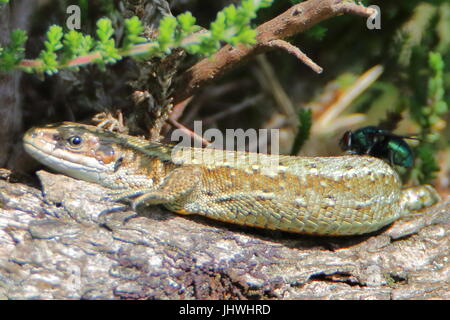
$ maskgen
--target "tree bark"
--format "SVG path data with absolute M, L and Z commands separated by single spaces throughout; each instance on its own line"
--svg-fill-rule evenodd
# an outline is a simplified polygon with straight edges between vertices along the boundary
M 13 154 L 12 148 L 17 146 L 16 149 L 21 150 L 21 143 L 17 145 L 18 138 L 22 133 L 22 118 L 21 95 L 19 89 L 19 85 L 22 72 L 16 70 L 6 74 L 0 74 L 0 167 L 4 167 L 12 156 L 17 158 L 18 150 Z M 28 30 L 29 17 L 32 12 L 35 5 L 35 1 L 27 0 L 18 0 L 13 3 L 9 3 L 0 5 L 0 47 L 4 47 L 8 44 L 11 31 L 18 28 Z M 17 161 L 10 161 L 10 167 L 14 167 Z

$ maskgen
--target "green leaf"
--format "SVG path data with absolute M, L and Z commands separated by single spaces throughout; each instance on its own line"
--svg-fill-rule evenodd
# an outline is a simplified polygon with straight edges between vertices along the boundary
M 112 28 L 112 24 L 110 19 L 106 18 L 98 19 L 97 26 L 97 30 L 96 32 L 99 39 L 97 43 L 96 48 L 102 56 L 102 60 L 95 61 L 100 65 L 107 63 L 112 63 L 122 58 L 118 51 L 118 49 L 116 48 L 114 39 L 111 39 L 114 33 L 114 29 Z
M 51 25 L 47 34 L 47 40 L 44 44 L 47 52 L 54 52 L 62 48 L 63 46 L 61 40 L 63 36 L 63 28 L 57 25 Z
M 103 18 L 98 20 L 97 24 L 97 28 L 96 32 L 98 37 L 100 41 L 105 42 L 109 40 L 114 33 L 112 26 L 111 20 L 107 18 Z
M 81 40 L 79 50 L 79 55 L 88 55 L 95 45 L 95 40 L 89 35 L 85 35 Z
M 256 31 L 248 27 L 247 27 L 242 30 L 237 38 L 237 42 L 239 42 L 245 44 L 252 44 L 256 43 L 256 38 L 255 40 L 256 35 Z
M 58 57 L 55 52 L 59 50 L 64 47 L 61 41 L 63 37 L 63 31 L 61 27 L 57 25 L 52 25 L 47 32 L 47 40 L 44 42 L 45 50 L 42 50 L 39 56 L 43 63 L 42 67 L 40 69 L 50 75 L 56 73 L 59 65 L 58 61 Z
M 74 30 L 70 30 L 69 32 L 64 35 L 63 43 L 64 47 L 64 53 L 61 59 L 61 65 L 72 59 L 90 54 L 91 49 L 94 47 L 94 40 L 91 36 L 87 35 L 85 36 L 81 33 Z
M 171 44 L 173 44 L 175 40 L 175 31 L 178 25 L 177 19 L 175 17 L 171 16 L 166 16 L 161 20 L 159 28 L 159 34 L 157 40 L 159 43 L 159 47 L 161 51 L 161 52 L 170 53 L 170 48 Z
M 236 21 L 237 15 L 236 7 L 234 5 L 230 5 L 223 10 L 223 12 L 226 18 L 226 22 L 227 26 L 229 26 L 233 24 Z
M 64 36 L 63 42 L 65 54 L 64 60 L 68 60 L 74 58 L 78 56 L 80 52 L 81 44 L 83 36 L 82 34 L 74 30 L 72 30 L 67 33 Z
M 144 30 L 144 28 L 141 22 L 138 17 L 134 16 L 133 17 L 129 19 L 125 19 L 125 35 L 123 45 L 123 49 L 128 49 L 133 45 L 144 42 L 147 40 L 144 38 L 139 36 Z
M 224 38 L 224 35 L 226 27 L 226 16 L 224 12 L 218 12 L 217 16 L 215 21 L 211 23 L 210 28 L 212 37 L 215 39 L 220 40 Z
M 187 34 L 192 33 L 198 30 L 200 28 L 199 27 L 195 25 L 196 21 L 196 18 L 192 16 L 193 15 L 189 12 L 185 12 L 177 16 L 177 19 L 180 27 L 183 33 Z

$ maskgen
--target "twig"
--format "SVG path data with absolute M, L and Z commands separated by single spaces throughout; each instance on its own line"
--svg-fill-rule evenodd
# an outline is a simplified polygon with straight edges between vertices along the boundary
M 345 14 L 349 13 L 361 16 L 362 17 L 370 17 L 373 15 L 379 14 L 378 13 L 375 9 L 371 8 L 364 7 L 363 5 L 359 4 L 360 5 L 356 5 L 353 3 L 345 2 L 345 0 L 344 1 L 340 1 L 338 2 L 343 2 L 337 6 L 339 6 L 339 10 L 340 12 Z
M 193 97 L 189 97 L 183 101 L 182 101 L 174 106 L 172 112 L 169 117 L 169 118 L 174 120 L 177 121 L 181 116 L 184 112 L 184 111 L 187 106 L 191 101 Z
M 197 140 L 201 141 L 203 147 L 205 147 L 211 144 L 211 142 L 210 142 L 205 139 L 181 124 L 177 121 L 173 119 L 169 118 L 168 120 L 167 118 L 167 122 L 178 129 L 179 129 L 184 133 L 190 137 Z
M 268 41 L 268 46 L 272 48 L 277 48 L 282 49 L 295 56 L 314 71 L 319 74 L 322 73 L 323 69 L 312 60 L 304 53 L 297 47 L 286 41 L 278 39 L 276 39 L 269 42 Z

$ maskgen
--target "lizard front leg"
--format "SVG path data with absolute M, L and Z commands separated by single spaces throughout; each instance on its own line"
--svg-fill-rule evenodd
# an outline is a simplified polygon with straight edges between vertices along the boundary
M 194 166 L 188 166 L 184 167 L 180 167 L 173 170 L 162 182 L 157 188 L 149 189 L 134 189 L 134 190 L 116 195 L 115 200 L 120 200 L 131 199 L 131 205 L 134 210 L 141 204 L 154 205 L 161 204 L 166 205 L 170 204 L 171 207 L 177 207 L 177 204 L 181 203 L 198 185 L 200 183 L 201 169 Z M 185 213 L 182 209 L 180 205 L 180 213 Z

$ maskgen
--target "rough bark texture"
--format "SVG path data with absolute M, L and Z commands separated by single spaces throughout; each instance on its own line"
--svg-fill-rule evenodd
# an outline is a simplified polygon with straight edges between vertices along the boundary
M 9 158 L 17 157 L 17 153 L 20 153 L 23 144 L 13 145 L 21 139 L 17 139 L 22 133 L 22 116 L 21 95 L 19 91 L 19 84 L 21 76 L 21 72 L 17 71 L 12 71 L 4 75 L 0 73 L 0 167 L 5 166 Z M 10 31 L 18 28 L 28 30 L 29 17 L 35 5 L 35 1 L 27 0 L 18 0 L 10 4 L 2 4 L 0 7 L 0 47 L 5 47 L 9 42 Z M 10 167 L 15 167 L 15 161 L 11 161 Z M 12 148 L 18 149 L 11 152 Z
M 449 231 L 450 197 L 420 215 L 396 222 L 393 226 L 369 236 L 339 238 L 321 238 L 236 227 L 196 217 L 178 216 L 158 207 L 142 208 L 138 217 L 122 205 L 104 200 L 106 190 L 96 185 L 40 171 L 43 191 L 21 184 L 0 180 L 0 298 L 33 299 L 119 299 L 211 299 L 255 298 L 296 299 L 449 299 L 450 235 Z
M 16 133 L 20 130 L 20 126 L 18 129 L 18 120 L 20 117 L 18 98 L 18 81 L 19 77 L 17 72 L 7 74 L 0 74 L 0 168 L 6 164 L 8 158 L 14 135 Z M 5 47 L 9 40 L 9 35 L 11 30 L 10 15 L 10 4 L 5 4 L 0 7 L 0 47 Z

